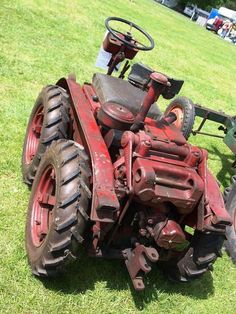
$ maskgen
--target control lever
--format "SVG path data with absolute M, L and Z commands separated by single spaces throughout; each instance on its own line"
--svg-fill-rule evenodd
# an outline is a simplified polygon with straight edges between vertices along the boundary
M 150 75 L 151 83 L 150 87 L 143 101 L 139 112 L 135 118 L 135 120 L 133 124 L 130 129 L 130 130 L 134 132 L 139 130 L 143 125 L 148 112 L 152 104 L 157 101 L 157 100 L 164 90 L 166 86 L 170 86 L 170 84 L 167 77 L 163 74 L 156 72 L 154 72 Z

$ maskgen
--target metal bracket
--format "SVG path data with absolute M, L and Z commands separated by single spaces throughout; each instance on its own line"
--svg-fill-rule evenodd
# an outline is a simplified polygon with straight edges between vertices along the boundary
M 135 249 L 127 249 L 123 251 L 123 254 L 126 260 L 125 262 L 132 281 L 135 289 L 140 291 L 144 289 L 145 287 L 143 280 L 144 275 L 150 272 L 151 271 L 151 267 L 150 262 L 157 262 L 159 255 L 155 248 L 146 247 L 142 244 L 138 244 Z

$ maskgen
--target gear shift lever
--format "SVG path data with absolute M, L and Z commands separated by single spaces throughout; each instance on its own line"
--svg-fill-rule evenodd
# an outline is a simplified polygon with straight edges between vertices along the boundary
M 170 83 L 168 82 L 168 78 L 163 74 L 156 72 L 154 72 L 150 75 L 151 83 L 150 87 L 143 101 L 139 112 L 135 118 L 135 120 L 133 124 L 130 129 L 132 131 L 137 131 L 143 126 L 144 122 L 144 121 L 151 106 L 157 100 L 164 90 L 166 86 L 170 86 Z

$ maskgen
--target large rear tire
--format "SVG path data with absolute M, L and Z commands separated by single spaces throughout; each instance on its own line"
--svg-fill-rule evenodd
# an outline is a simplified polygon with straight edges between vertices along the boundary
M 227 210 L 232 218 L 233 222 L 232 226 L 227 226 L 226 231 L 226 237 L 227 241 L 225 243 L 225 247 L 228 254 L 231 258 L 234 263 L 236 263 L 236 176 L 232 176 L 232 182 L 231 186 L 226 188 L 224 192 L 225 205 Z
M 29 120 L 24 142 L 22 158 L 22 169 L 23 181 L 31 187 L 32 184 L 41 159 L 47 147 L 55 140 L 69 138 L 69 97 L 66 91 L 61 87 L 54 85 L 50 85 L 43 88 L 38 97 L 32 110 Z
M 25 235 L 26 249 L 29 263 L 34 274 L 38 276 L 53 276 L 64 270 L 69 261 L 74 260 L 77 256 L 79 242 L 82 242 L 84 233 L 89 217 L 90 203 L 91 193 L 89 189 L 89 181 L 91 174 L 87 156 L 82 147 L 72 141 L 59 140 L 52 143 L 45 153 L 41 161 L 33 184 L 28 210 Z
M 194 123 L 195 117 L 195 110 L 193 102 L 188 98 L 186 97 L 177 97 L 172 101 L 166 109 L 164 114 L 165 116 L 169 114 L 170 112 L 174 112 L 175 113 L 177 118 L 173 123 L 183 134 L 186 139 L 188 139 L 192 131 Z
M 162 267 L 170 280 L 185 282 L 195 279 L 199 278 L 208 271 L 213 269 L 212 266 L 215 261 L 216 261 L 217 257 L 221 256 L 221 250 L 225 236 L 211 233 L 207 234 L 197 231 L 196 230 L 193 237 L 189 247 L 184 254 L 180 255 L 180 257 L 163 263 Z

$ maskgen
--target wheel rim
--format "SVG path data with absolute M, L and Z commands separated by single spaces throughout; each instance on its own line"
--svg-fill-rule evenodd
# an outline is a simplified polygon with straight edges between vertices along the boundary
M 39 145 L 39 139 L 40 139 L 43 122 L 44 115 L 43 114 L 43 105 L 40 105 L 35 114 L 30 124 L 30 126 L 28 132 L 27 140 L 26 145 L 25 160 L 27 164 L 30 164 L 36 153 Z
M 170 112 L 171 112 L 175 113 L 176 117 L 176 119 L 173 123 L 178 129 L 182 129 L 183 121 L 184 117 L 184 113 L 183 109 L 180 105 L 176 105 L 176 106 L 172 108 Z
M 32 212 L 31 225 L 31 235 L 32 241 L 34 246 L 37 247 L 41 246 L 44 242 L 49 231 L 52 223 L 52 219 L 53 209 L 55 205 L 56 201 L 55 195 L 56 191 L 56 183 L 55 172 L 54 167 L 51 165 L 46 168 L 42 174 L 36 189 L 34 196 Z

